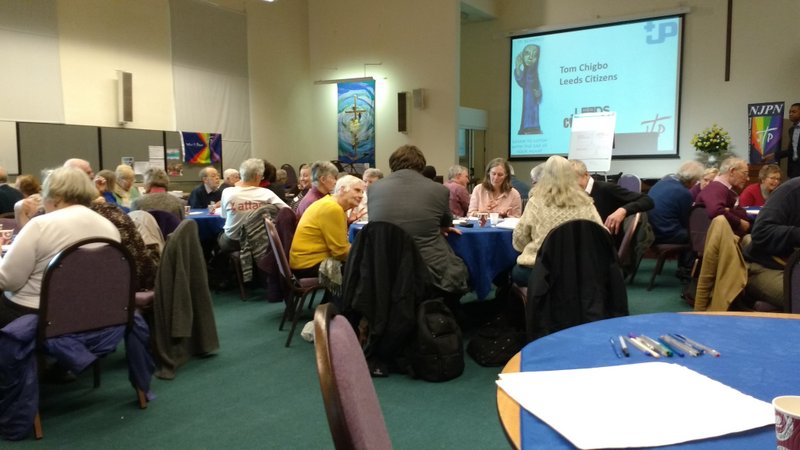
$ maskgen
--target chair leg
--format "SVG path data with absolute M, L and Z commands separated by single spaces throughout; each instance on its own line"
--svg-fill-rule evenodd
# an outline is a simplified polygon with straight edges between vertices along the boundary
M 281 321 L 279 325 L 279 331 L 282 331 L 285 323 L 287 319 L 294 319 L 294 311 L 296 307 L 297 297 L 292 293 L 287 299 L 288 303 L 285 308 Z
M 36 439 L 39 440 L 43 438 L 43 431 L 41 423 L 41 419 L 38 411 L 38 409 L 34 419 L 34 434 Z
M 148 402 L 147 397 L 145 393 L 142 389 L 136 387 L 137 397 L 139 404 L 140 409 L 146 409 L 148 405 Z
M 656 277 L 661 274 L 662 270 L 663 270 L 663 266 L 668 255 L 664 253 L 659 254 L 659 255 L 648 286 L 646 290 L 648 291 L 653 290 Z
M 285 346 L 285 347 L 289 347 L 294 333 L 306 299 L 307 295 L 298 298 L 296 303 L 296 307 L 293 312 L 292 326 L 289 332 Z

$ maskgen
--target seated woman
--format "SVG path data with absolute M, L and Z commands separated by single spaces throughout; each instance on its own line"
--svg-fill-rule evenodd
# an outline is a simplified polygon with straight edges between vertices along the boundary
M 130 211 L 141 210 L 148 210 L 153 209 L 167 211 L 175 215 L 182 220 L 184 219 L 184 207 L 186 203 L 172 194 L 168 193 L 170 180 L 168 176 L 164 170 L 159 168 L 149 168 L 144 175 L 144 185 L 146 193 L 132 201 Z
M 542 174 L 532 190 L 524 213 L 513 232 L 512 243 L 514 248 L 521 253 L 512 272 L 512 279 L 518 286 L 527 286 L 529 277 L 536 260 L 537 253 L 547 235 L 551 230 L 568 221 L 579 219 L 584 219 L 603 224 L 592 200 L 578 184 L 576 173 L 565 158 L 558 156 L 551 156 L 543 165 Z
M 294 274 L 299 278 L 305 278 L 316 277 L 324 260 L 331 258 L 340 261 L 346 261 L 350 248 L 348 237 L 347 219 L 345 211 L 357 206 L 361 201 L 364 194 L 364 182 L 356 177 L 348 174 L 338 180 L 331 195 L 326 196 L 310 205 L 299 221 L 292 243 L 290 253 L 290 266 Z
M 135 178 L 135 172 L 128 164 L 122 164 L 117 166 L 115 171 L 116 179 L 115 186 L 112 191 L 117 203 L 121 206 L 126 208 L 130 208 L 131 202 L 141 195 L 139 191 L 138 187 L 134 186 Z
M 759 172 L 759 178 L 760 182 L 752 184 L 743 189 L 739 197 L 739 206 L 746 207 L 759 207 L 763 206 L 765 202 L 772 192 L 777 188 L 781 181 L 781 175 L 780 166 L 773 164 L 763 165 Z
M 295 211 L 300 202 L 309 191 L 311 187 L 311 169 L 309 164 L 304 163 L 299 166 L 298 184 L 294 190 L 295 194 L 290 203 L 291 208 Z
M 40 193 L 41 186 L 38 180 L 32 175 L 21 175 L 16 178 L 15 186 L 23 195 L 23 199 L 16 202 L 14 206 L 15 219 L 17 223 L 17 229 L 21 229 L 32 217 L 43 213 L 42 201 Z
M 114 192 L 116 188 L 116 173 L 110 170 L 101 170 L 96 175 L 94 181 L 97 188 L 106 203 L 117 204 L 117 200 Z
M 522 210 L 521 197 L 519 192 L 512 187 L 510 177 L 510 166 L 503 158 L 495 158 L 489 162 L 483 182 L 475 187 L 471 195 L 468 211 L 468 215 L 472 216 L 478 213 L 499 213 L 501 217 L 520 217 Z
M 20 232 L 4 257 L 0 261 L 0 288 L 6 292 L 0 303 L 0 328 L 24 314 L 37 314 L 43 274 L 51 259 L 70 245 L 84 239 L 98 237 L 111 239 L 120 243 L 120 234 L 116 227 L 106 219 L 90 210 L 89 206 L 97 196 L 97 190 L 85 173 L 75 168 L 62 167 L 55 170 L 45 180 L 42 195 L 46 214 L 32 218 Z

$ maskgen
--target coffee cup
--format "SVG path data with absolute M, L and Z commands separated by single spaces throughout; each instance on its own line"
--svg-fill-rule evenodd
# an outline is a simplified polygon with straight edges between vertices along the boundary
M 185 215 L 189 215 L 191 211 L 191 206 L 187 205 L 184 206 L 184 211 Z
M 490 214 L 489 212 L 489 221 L 491 226 L 496 226 L 499 222 L 499 213 L 495 212 L 491 212 Z
M 9 229 L 5 230 L 0 230 L 0 240 L 2 240 L 2 244 L 7 244 L 11 242 L 13 237 L 13 230 Z
M 775 410 L 775 420 L 777 447 L 789 450 L 800 450 L 800 396 L 780 396 L 773 399 L 772 404 Z

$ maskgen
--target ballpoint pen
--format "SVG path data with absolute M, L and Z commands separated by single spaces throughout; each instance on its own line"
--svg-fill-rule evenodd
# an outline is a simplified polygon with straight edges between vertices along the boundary
M 670 335 L 665 335 L 661 337 L 673 348 L 677 348 L 686 353 L 694 357 L 698 356 L 701 352 L 693 347 L 674 337 Z
M 685 353 L 677 346 L 670 344 L 668 335 L 659 336 L 658 342 L 668 348 L 676 355 L 680 357 L 685 357 Z
M 639 339 L 663 356 L 667 357 L 671 357 L 672 353 L 671 349 L 667 348 L 657 341 L 645 335 L 640 335 Z
M 688 344 L 702 351 L 710 354 L 715 357 L 719 357 L 720 353 L 712 348 L 705 345 L 692 340 L 687 337 L 677 334 L 675 336 L 680 339 L 681 339 Z
M 642 343 L 635 337 L 627 337 L 628 341 L 637 348 L 641 351 L 648 355 L 658 358 L 661 356 L 658 353 L 650 349 Z
M 615 345 L 613 337 L 608 339 L 612 348 L 618 359 L 623 357 L 617 349 Z
M 625 357 L 629 357 L 630 353 L 625 342 L 625 340 L 623 336 L 618 336 L 619 338 L 620 347 Z

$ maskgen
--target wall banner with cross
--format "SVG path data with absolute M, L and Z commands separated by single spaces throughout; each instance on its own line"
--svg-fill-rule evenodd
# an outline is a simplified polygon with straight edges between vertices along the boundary
M 774 162 L 776 154 L 781 149 L 782 128 L 783 124 L 784 102 L 769 102 L 769 103 L 748 104 L 749 138 L 749 163 L 756 164 Z
M 368 163 L 371 167 L 375 167 L 375 80 L 338 83 L 338 112 L 337 116 L 338 124 L 338 160 L 345 164 Z

